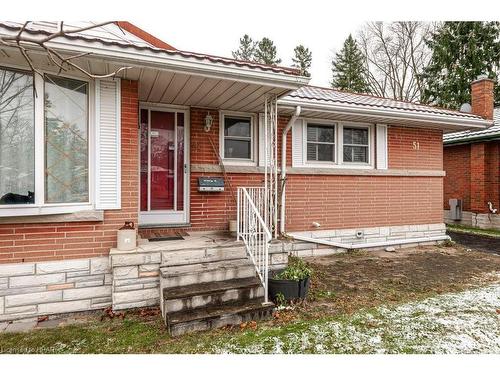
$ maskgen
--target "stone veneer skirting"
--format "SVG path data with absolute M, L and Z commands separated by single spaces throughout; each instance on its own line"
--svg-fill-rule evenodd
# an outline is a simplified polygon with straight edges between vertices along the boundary
M 122 252 L 112 250 L 110 254 L 113 277 L 113 309 L 122 309 L 158 305 L 160 296 L 159 285 L 159 276 L 160 264 L 170 257 L 171 251 L 153 249 L 144 251 Z M 320 230 L 312 232 L 300 232 L 300 234 L 318 238 L 347 243 L 365 243 L 404 239 L 421 238 L 425 240 L 409 244 L 392 246 L 396 248 L 433 244 L 437 241 L 426 241 L 425 238 L 445 236 L 446 229 L 444 223 L 436 224 L 412 225 L 336 230 Z M 274 269 L 283 267 L 287 264 L 289 254 L 300 256 L 319 256 L 335 254 L 346 250 L 316 243 L 297 241 L 272 241 L 269 252 L 269 260 L 270 268 Z M 356 238 L 357 230 L 363 230 L 364 236 L 360 239 Z M 383 247 L 369 249 L 379 249 Z
M 112 250 L 109 257 L 104 257 L 46 262 L 7 264 L 0 265 L 0 321 L 105 308 L 111 306 L 116 310 L 159 305 L 160 264 L 172 254 L 172 250 L 163 251 L 153 246 L 151 252 L 139 248 L 133 251 L 123 252 Z M 303 235 L 347 243 L 362 243 L 379 242 L 385 240 L 417 238 L 422 239 L 445 235 L 445 224 L 430 224 L 428 225 L 416 225 L 336 230 L 320 230 L 312 232 L 299 232 Z M 290 254 L 298 256 L 318 256 L 335 254 L 346 250 L 315 243 L 298 241 L 273 241 L 270 248 L 270 267 L 274 269 L 284 267 Z M 431 244 L 436 241 L 417 240 L 417 242 L 393 247 L 408 247 Z M 356 239 L 357 230 L 362 230 L 364 234 L 363 239 Z
M 462 220 L 458 220 L 458 221 L 450 219 L 450 211 L 445 209 L 444 214 L 445 222 L 448 224 L 456 224 L 480 228 L 485 229 L 500 229 L 500 214 L 484 213 L 477 213 L 466 211 L 462 211 Z
M 0 265 L 0 321 L 11 320 L 30 317 L 89 310 L 105 308 L 111 305 L 111 273 L 108 257 L 91 258 L 33 263 L 17 263 Z

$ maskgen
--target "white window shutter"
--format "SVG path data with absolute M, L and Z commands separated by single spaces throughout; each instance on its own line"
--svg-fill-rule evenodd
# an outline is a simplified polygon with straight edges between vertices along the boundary
M 121 120 L 120 79 L 108 80 L 96 80 L 96 209 L 121 209 Z
M 388 158 L 387 135 L 387 125 L 377 124 L 376 127 L 376 165 L 377 169 L 388 169 Z
M 303 120 L 299 119 L 292 125 L 292 167 L 302 167 L 304 164 L 304 154 L 303 145 L 304 141 Z

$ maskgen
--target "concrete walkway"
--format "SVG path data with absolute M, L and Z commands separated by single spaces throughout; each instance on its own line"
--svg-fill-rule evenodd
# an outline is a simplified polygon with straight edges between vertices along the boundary
M 26 332 L 37 329 L 54 328 L 77 324 L 84 324 L 94 319 L 96 315 L 102 314 L 102 310 L 98 310 L 96 311 L 92 311 L 86 312 L 55 315 L 43 318 L 44 317 L 38 318 L 36 317 L 17 320 L 0 322 L 0 333 L 11 333 Z
M 10 322 L 0 322 L 0 333 L 10 333 L 23 332 L 27 332 L 33 329 L 37 326 L 38 322 L 37 318 L 31 318 L 27 319 L 22 319 Z

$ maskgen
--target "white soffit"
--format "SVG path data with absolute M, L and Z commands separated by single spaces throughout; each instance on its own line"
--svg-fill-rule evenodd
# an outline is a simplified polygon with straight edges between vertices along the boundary
M 262 110 L 266 94 L 282 96 L 290 91 L 286 88 L 235 80 L 231 79 L 215 78 L 144 67 L 134 67 L 121 72 L 117 77 L 139 81 L 139 100 L 143 102 L 212 108 L 246 112 L 257 112 Z M 110 74 L 124 65 L 87 57 L 74 60 L 78 64 L 94 74 L 99 75 Z M 16 49 L 10 50 L 0 50 L 0 66 L 29 70 L 25 60 Z M 57 73 L 60 69 L 53 64 L 44 53 L 31 53 L 30 56 L 36 67 L 44 71 Z M 85 78 L 83 74 L 75 70 L 64 72 L 73 76 Z
M 264 101 L 267 94 L 280 96 L 287 93 L 286 89 L 229 80 L 202 77 L 164 71 L 160 72 L 148 69 L 142 69 L 137 72 L 128 71 L 123 78 L 139 80 L 139 100 L 143 102 L 218 109 L 248 112 L 257 112 L 263 109 Z

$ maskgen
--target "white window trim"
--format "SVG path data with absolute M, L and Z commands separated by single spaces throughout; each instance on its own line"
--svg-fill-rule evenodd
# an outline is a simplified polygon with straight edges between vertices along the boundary
M 221 158 L 224 162 L 225 165 L 248 166 L 257 166 L 257 148 L 258 144 L 257 139 L 258 139 L 257 124 L 256 115 L 253 113 L 244 112 L 224 111 L 220 111 L 219 116 L 219 151 Z M 247 159 L 225 158 L 224 155 L 224 120 L 226 116 L 229 117 L 245 117 L 250 118 L 251 132 L 251 158 Z
M 374 168 L 374 144 L 375 140 L 374 135 L 374 124 L 368 124 L 349 122 L 340 122 L 339 125 L 339 160 L 341 160 L 341 164 L 350 168 L 366 168 L 370 169 Z M 350 162 L 345 162 L 343 159 L 343 131 L 344 127 L 353 128 L 359 128 L 368 130 L 368 163 Z
M 305 166 L 316 167 L 332 167 L 338 165 L 338 123 L 330 121 L 309 119 L 303 122 L 303 138 L 303 158 Z M 326 125 L 334 127 L 334 161 L 309 161 L 307 157 L 307 142 L 308 144 L 307 135 L 307 128 L 309 124 L 316 125 Z
M 375 169 L 374 163 L 375 157 L 374 153 L 375 147 L 375 137 L 374 124 L 353 122 L 335 121 L 311 118 L 299 118 L 303 121 L 302 132 L 302 149 L 303 167 L 320 168 L 357 169 Z M 323 161 L 311 161 L 307 160 L 307 127 L 309 123 L 314 124 L 321 124 L 335 126 L 335 162 Z M 369 134 L 368 135 L 369 140 L 368 149 L 368 163 L 344 162 L 343 159 L 343 127 L 355 127 L 368 129 Z
M 87 77 L 83 77 L 79 75 L 57 74 L 50 70 L 38 69 L 42 74 L 55 75 L 59 77 L 83 81 L 88 83 L 88 187 L 89 199 L 87 202 L 71 203 L 44 203 L 45 195 L 45 112 L 44 104 L 45 88 L 45 79 L 36 73 L 33 73 L 34 82 L 34 86 L 38 95 L 34 99 L 34 117 L 35 163 L 34 167 L 35 181 L 35 203 L 29 204 L 0 205 L 0 217 L 45 215 L 70 213 L 94 209 L 95 195 L 95 124 L 94 120 L 95 116 L 95 85 L 93 81 Z M 24 67 L 22 68 L 6 64 L 1 64 L 0 68 L 11 69 L 13 68 L 27 73 L 31 72 Z

